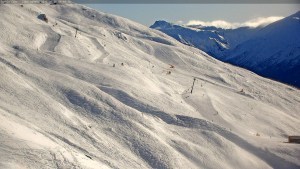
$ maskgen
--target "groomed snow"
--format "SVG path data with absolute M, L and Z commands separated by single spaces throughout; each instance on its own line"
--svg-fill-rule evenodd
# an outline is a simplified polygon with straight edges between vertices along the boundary
M 102 168 L 220 168 L 224 169 L 241 168 L 245 169 L 262 168 L 295 169 L 300 168 L 300 145 L 286 143 L 288 135 L 300 135 L 300 93 L 298 89 L 258 76 L 246 70 L 217 61 L 200 50 L 183 45 L 167 35 L 120 17 L 98 12 L 80 5 L 32 5 L 26 4 L 22 7 L 18 5 L 0 5 L 0 12 L 0 145 L 0 168 L 37 168 Z M 49 23 L 38 19 L 38 14 L 46 14 Z M 190 92 L 194 77 L 196 78 L 193 93 Z M 76 28 L 78 32 L 75 38 Z

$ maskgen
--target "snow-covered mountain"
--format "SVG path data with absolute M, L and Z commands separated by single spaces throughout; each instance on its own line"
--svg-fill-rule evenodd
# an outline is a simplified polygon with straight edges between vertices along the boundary
M 182 25 L 178 25 L 166 22 L 167 21 L 156 21 L 150 28 L 156 29 L 161 31 L 181 42 L 187 45 L 192 46 L 198 48 L 215 57 L 223 56 L 224 51 L 228 50 L 233 48 L 252 37 L 255 33 L 261 29 L 261 27 L 253 28 L 246 27 L 242 27 L 235 29 L 227 29 L 219 28 L 212 26 L 190 25 L 186 26 Z
M 264 168 L 296 169 L 300 167 L 300 146 L 286 143 L 288 135 L 296 135 L 300 133 L 299 124 L 300 90 L 256 75 L 246 70 L 218 61 L 200 50 L 182 44 L 161 32 L 120 17 L 99 12 L 83 6 L 73 4 L 65 5 L 0 5 L 0 71 L 0 168 L 39 168 L 179 168 L 241 168 L 245 169 Z
M 171 24 L 164 21 L 158 21 L 153 24 L 151 28 L 157 29 L 173 37 L 181 42 L 198 48 L 220 60 L 246 68 L 260 75 L 299 87 L 300 87 L 300 30 L 300 12 L 278 21 L 264 27 L 251 28 L 245 27 L 234 29 L 223 29 L 214 27 L 192 26 L 180 26 Z
M 266 77 L 268 77 L 287 83 L 291 84 L 295 86 L 300 87 L 300 11 L 295 14 L 273 23 L 265 27 L 259 31 L 250 39 L 240 44 L 226 53 L 228 57 L 224 57 L 225 61 L 241 66 L 251 70 Z

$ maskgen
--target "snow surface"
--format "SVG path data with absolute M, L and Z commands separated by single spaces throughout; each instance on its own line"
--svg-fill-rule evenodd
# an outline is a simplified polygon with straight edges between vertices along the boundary
M 241 43 L 247 40 L 253 36 L 257 32 L 262 28 L 260 27 L 253 28 L 247 27 L 242 27 L 234 29 L 227 29 L 219 28 L 212 26 L 190 25 L 184 26 L 186 25 L 178 25 L 169 23 L 165 21 L 156 21 L 150 28 L 156 29 L 161 31 L 181 42 L 187 45 L 196 47 L 202 50 L 216 58 L 221 58 L 225 57 L 224 55 L 224 51 L 234 48 Z
M 293 85 L 300 88 L 300 21 L 294 18 L 300 17 L 300 11 L 292 15 L 283 19 L 273 23 L 265 27 L 259 31 L 251 38 L 235 47 L 231 49 L 226 53 L 229 57 L 223 59 L 229 62 L 249 69 L 254 71 L 259 74 L 268 77 Z
M 245 68 L 265 77 L 271 78 L 300 88 L 300 24 L 299 19 L 300 15 L 300 11 L 294 14 L 276 22 L 270 24 L 264 27 L 248 28 L 250 27 L 243 27 L 235 29 L 222 29 L 211 26 L 207 27 L 199 25 L 189 26 L 182 26 L 171 24 L 165 21 L 157 21 L 150 27 L 159 30 L 173 37 L 182 43 L 199 48 L 212 56 L 222 61 L 236 65 Z
M 18 5 L 0 5 L 0 12 L 0 121 L 0 168 L 96 168 L 229 168 L 241 168 L 245 169 L 262 168 L 295 169 L 300 167 L 300 145 L 286 143 L 288 135 L 296 135 L 300 133 L 300 93 L 298 89 L 258 76 L 246 70 L 229 65 L 216 60 L 198 49 L 186 46 L 160 32 L 120 17 L 98 12 L 80 5 L 31 5 L 27 4 L 22 7 Z M 38 14 L 45 14 L 50 22 L 38 19 Z M 196 78 L 193 94 L 190 92 L 194 77 Z M 76 28 L 78 32 L 75 38 Z

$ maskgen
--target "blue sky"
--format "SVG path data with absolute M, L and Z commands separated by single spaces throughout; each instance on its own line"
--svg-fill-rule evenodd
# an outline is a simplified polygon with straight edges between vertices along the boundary
M 135 21 L 148 26 L 152 24 L 157 20 L 165 20 L 174 23 L 181 21 L 181 23 L 187 23 L 192 20 L 198 20 L 206 22 L 218 20 L 226 21 L 232 23 L 241 23 L 261 17 L 280 16 L 284 17 L 292 14 L 300 10 L 300 4 L 89 4 L 87 5 L 93 8 L 105 12 L 118 15 Z

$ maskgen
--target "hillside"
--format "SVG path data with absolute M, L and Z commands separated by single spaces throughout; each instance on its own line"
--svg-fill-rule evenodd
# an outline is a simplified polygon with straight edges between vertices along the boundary
M 219 28 L 212 26 L 190 25 L 178 25 L 166 22 L 167 21 L 156 21 L 150 28 L 158 30 L 165 33 L 170 36 L 174 38 L 184 44 L 195 47 L 202 50 L 216 58 L 224 58 L 224 52 L 228 50 L 236 47 L 236 46 L 252 37 L 253 35 L 261 29 L 261 27 L 253 28 L 246 27 L 242 27 L 234 29 L 227 29 Z
M 237 168 L 249 169 L 260 168 L 296 169 L 300 167 L 299 157 L 300 153 L 299 145 L 286 143 L 287 136 L 300 134 L 300 93 L 298 89 L 258 76 L 246 70 L 223 63 L 195 48 L 187 46 L 162 33 L 121 17 L 99 12 L 83 6 L 74 4 L 64 5 L 0 5 L 0 117 L 0 168 L 24 169 L 57 168 L 102 168 L 222 168 L 226 169 Z M 194 77 L 196 80 L 191 94 Z
M 300 38 L 300 11 L 295 14 L 273 23 L 267 26 L 258 32 L 250 39 L 240 44 L 226 53 L 231 57 L 224 58 L 225 61 L 244 67 L 264 76 L 272 78 L 295 86 L 300 87 Z
M 207 27 L 199 25 L 193 26 L 182 26 L 176 25 L 163 21 L 158 21 L 153 24 L 151 28 L 159 30 L 173 37 L 177 40 L 183 43 L 200 49 L 220 60 L 226 62 L 245 68 L 265 77 L 271 78 L 300 88 L 299 73 L 300 75 L 300 21 L 300 12 L 297 13 L 278 21 L 264 27 L 250 28 L 244 27 L 233 29 L 224 29 L 213 27 Z

